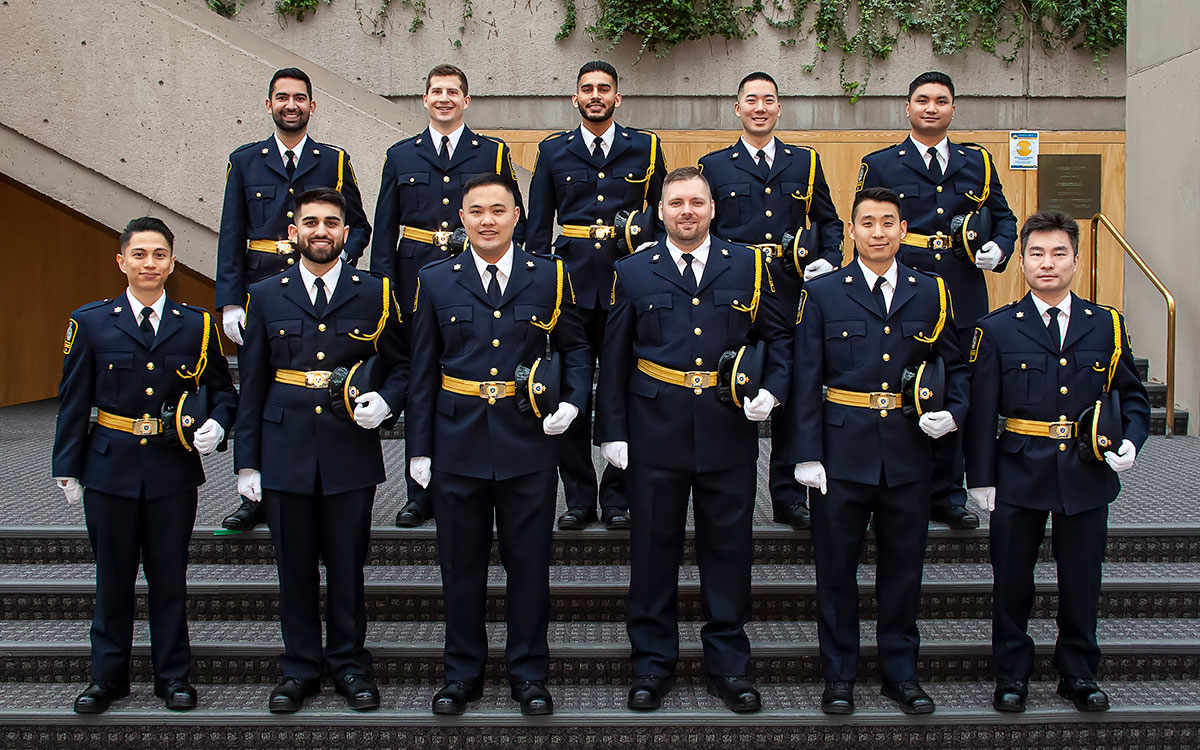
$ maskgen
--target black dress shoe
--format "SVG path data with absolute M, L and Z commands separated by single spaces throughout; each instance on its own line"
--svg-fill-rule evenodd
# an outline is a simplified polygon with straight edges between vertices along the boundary
M 262 503 L 248 500 L 244 500 L 238 509 L 223 519 L 222 526 L 228 530 L 237 531 L 250 531 L 257 525 L 265 522 L 265 512 L 262 507 Z
M 156 678 L 154 692 L 156 696 L 163 699 L 165 707 L 171 710 L 182 711 L 191 710 L 197 706 L 197 693 L 194 687 L 184 678 Z
M 88 714 L 98 714 L 103 712 L 108 708 L 112 701 L 128 696 L 130 691 L 128 682 L 102 681 L 92 681 L 75 699 L 73 708 L 75 713 Z
M 641 675 L 635 678 L 628 695 L 627 704 L 629 709 L 637 711 L 652 711 L 660 708 L 663 700 L 673 687 L 673 677 L 667 676 Z
M 358 711 L 377 709 L 380 705 L 380 693 L 374 681 L 365 675 L 348 673 L 336 680 L 335 685 L 336 691 L 345 698 L 349 708 Z
M 269 710 L 273 713 L 287 714 L 296 712 L 302 708 L 305 699 L 315 695 L 320 691 L 320 679 L 285 678 L 274 688 L 269 697 Z
M 802 502 L 797 502 L 784 509 L 775 509 L 773 517 L 773 522 L 790 525 L 793 530 L 803 530 L 811 528 L 811 518 L 809 508 Z
M 1109 711 L 1110 705 L 1108 696 L 1098 685 L 1095 680 L 1071 677 L 1060 677 L 1057 689 L 1058 696 L 1071 700 L 1079 711 L 1089 712 Z
M 708 682 L 708 692 L 712 695 L 722 699 L 726 706 L 736 713 L 753 713 L 761 710 L 761 696 L 754 686 L 752 681 L 744 676 L 722 676 L 710 675 Z
M 993 705 L 994 709 L 1001 712 L 1020 713 L 1025 711 L 1028 692 L 1028 685 L 1025 679 L 1019 680 L 998 680 L 996 686 L 993 697 Z
M 821 701 L 821 709 L 824 714 L 843 715 L 853 714 L 854 709 L 853 693 L 854 683 L 850 681 L 826 681 Z
M 514 683 L 511 688 L 512 699 L 519 702 L 521 713 L 528 716 L 536 716 L 551 715 L 553 711 L 553 701 L 550 693 L 542 680 Z
M 922 689 L 917 681 L 903 681 L 894 683 L 884 682 L 881 689 L 881 694 L 896 701 L 903 712 L 907 714 L 926 714 L 933 713 L 935 709 L 935 704 L 931 697 Z
M 604 508 L 601 519 L 603 523 L 608 530 L 626 530 L 630 528 L 630 523 L 628 511 L 620 508 Z
M 964 506 L 952 506 L 947 509 L 943 508 L 931 510 L 931 520 L 947 524 L 951 529 L 960 530 L 966 530 L 978 528 L 980 523 L 979 517 Z
M 574 508 L 569 508 L 563 515 L 559 517 L 557 523 L 558 529 L 563 531 L 570 530 L 581 530 L 587 527 L 588 525 L 597 521 L 597 516 L 594 509 Z
M 395 525 L 399 527 L 408 528 L 416 527 L 420 526 L 428 519 L 422 507 L 417 501 L 410 501 L 398 511 L 395 521 Z
M 432 700 L 432 713 L 439 715 L 460 715 L 464 713 L 469 703 L 479 700 L 482 696 L 482 685 L 478 683 L 468 683 L 460 681 L 447 681 L 443 687 L 435 694 Z

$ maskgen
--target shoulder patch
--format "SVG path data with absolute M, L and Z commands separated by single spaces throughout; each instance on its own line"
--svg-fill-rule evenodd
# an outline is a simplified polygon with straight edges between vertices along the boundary
M 868 172 L 868 166 L 866 162 L 861 162 L 857 182 L 856 193 L 863 190 L 866 176 Z
M 73 346 L 74 339 L 78 330 L 78 322 L 72 317 L 68 322 L 64 340 L 63 351 L 63 355 L 69 355 Z
M 807 289 L 802 288 L 800 294 L 797 311 L 796 322 L 797 326 L 802 320 L 805 305 L 808 293 Z
M 977 359 L 980 347 L 983 337 L 983 330 L 979 327 L 975 327 L 971 348 L 969 355 L 969 362 L 974 363 Z

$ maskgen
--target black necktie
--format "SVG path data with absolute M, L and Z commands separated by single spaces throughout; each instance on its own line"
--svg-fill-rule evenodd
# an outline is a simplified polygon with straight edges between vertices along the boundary
M 883 293 L 883 289 L 884 277 L 881 276 L 877 278 L 872 290 L 872 295 L 874 298 L 882 316 L 886 318 L 888 314 L 887 302 Z
M 1061 350 L 1061 342 L 1062 340 L 1059 322 L 1059 309 L 1055 307 L 1048 308 L 1049 320 L 1047 326 L 1048 333 L 1055 350 Z
M 756 154 L 758 162 L 757 161 L 758 170 L 765 181 L 768 178 L 770 173 L 770 167 L 767 161 L 767 157 L 764 150 L 760 149 Z
M 599 137 L 595 137 L 592 154 L 595 159 L 600 160 L 604 160 L 603 138 Z
M 449 164 L 451 156 L 450 154 L 449 137 L 443 134 L 441 141 L 441 162 L 445 165 Z
M 491 275 L 486 291 L 490 304 L 495 308 L 499 308 L 501 301 L 501 291 L 498 279 L 498 267 L 493 264 L 487 264 L 486 269 Z
M 323 316 L 328 302 L 324 282 L 319 276 L 313 281 L 316 292 L 314 303 L 314 308 L 318 317 Z
M 144 307 L 141 314 L 142 318 L 139 327 L 142 333 L 145 344 L 148 349 L 152 347 L 155 337 L 155 330 L 149 318 L 153 312 L 152 307 Z
M 695 291 L 698 286 L 698 281 L 695 273 L 693 264 L 695 260 L 694 256 L 690 253 L 683 253 L 682 257 L 686 265 L 682 270 L 682 276 L 685 284 L 690 290 Z
M 939 159 L 936 147 L 930 147 L 926 150 L 930 157 L 928 168 L 930 176 L 935 183 L 940 183 L 943 176 L 943 171 Z
M 293 179 L 296 168 L 295 157 L 294 151 L 290 150 L 285 151 L 285 155 L 287 158 L 286 169 L 289 181 Z

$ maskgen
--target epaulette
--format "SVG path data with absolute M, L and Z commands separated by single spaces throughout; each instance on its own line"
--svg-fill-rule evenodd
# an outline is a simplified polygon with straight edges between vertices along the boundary
M 702 157 L 701 156 L 701 161 L 709 157 L 715 156 L 735 149 L 737 142 L 736 142 L 727 146 L 710 152 Z
M 202 314 L 209 311 L 200 306 L 182 302 L 176 302 L 175 304 L 190 311 L 195 313 Z
M 649 136 L 658 134 L 655 131 L 647 129 L 639 128 L 628 126 L 622 126 L 618 130 L 630 131 L 638 133 Z
M 424 129 L 422 131 L 393 143 L 389 149 L 398 146 L 406 144 L 413 141 L 419 137 L 424 133 Z
M 544 143 L 569 134 L 572 130 L 563 130 L 554 132 L 542 139 L 540 143 Z
M 257 145 L 259 142 L 251 142 L 244 144 L 233 150 L 232 154 L 235 154 L 250 148 Z
M 866 155 L 866 156 L 870 156 L 883 153 L 889 151 L 902 145 L 902 141 L 901 143 L 892 144 L 888 146 L 878 149 Z
M 658 244 L 656 241 L 640 247 L 637 252 L 626 255 L 617 259 L 614 263 L 614 268 L 620 265 L 631 261 L 635 258 L 641 258 L 645 257 L 643 253 Z
M 987 313 L 980 318 L 981 320 L 993 317 L 1008 310 L 1009 310 L 1018 304 L 1020 300 L 1017 300 L 1001 306 Z
M 345 149 L 339 146 L 333 144 L 317 142 L 313 141 L 312 146 L 322 148 L 327 148 L 344 153 Z
M 84 305 L 76 309 L 75 313 L 81 313 L 102 307 L 105 307 L 112 303 L 115 298 L 110 298 L 102 300 L 98 300 Z
M 424 265 L 421 270 L 430 269 L 444 265 L 452 261 L 461 261 L 462 254 L 460 254 L 432 261 Z
M 815 148 L 807 145 L 786 143 L 781 140 L 778 142 L 786 149 L 796 149 L 806 151 L 815 154 L 816 152 Z

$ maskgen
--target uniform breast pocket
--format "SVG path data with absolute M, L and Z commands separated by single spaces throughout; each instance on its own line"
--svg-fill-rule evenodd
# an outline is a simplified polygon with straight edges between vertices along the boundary
M 550 307 L 543 305 L 514 305 L 514 315 L 517 322 L 525 332 L 527 339 L 533 341 L 543 341 L 546 334 L 545 325 L 549 323 L 553 313 Z
M 408 210 L 419 210 L 425 208 L 429 200 L 429 192 L 430 174 L 426 172 L 404 172 L 397 175 L 397 188 L 399 200 L 401 207 Z M 430 227 L 420 227 L 426 229 Z
M 560 196 L 570 196 L 590 190 L 589 185 L 591 178 L 590 170 L 585 169 L 573 169 L 555 173 L 555 182 L 557 191 Z
M 472 318 L 473 308 L 469 305 L 445 307 L 438 310 L 438 319 L 446 355 L 451 357 L 463 355 L 469 353 L 474 345 L 474 338 L 472 334 Z
M 96 388 L 98 397 L 110 401 L 116 401 L 122 399 L 129 390 L 133 387 L 130 382 L 134 358 L 134 353 L 127 351 L 106 351 L 97 353 L 96 360 L 98 371 Z
M 1112 352 L 1094 350 L 1080 350 L 1073 353 L 1076 381 L 1073 386 L 1081 398 L 1090 399 L 1101 392 L 1107 383 L 1107 374 Z
M 809 184 L 793 181 L 781 181 L 779 186 L 782 191 L 790 197 L 789 204 L 793 201 L 805 201 L 808 196 Z
M 1046 370 L 1047 356 L 1043 353 L 1013 353 L 1003 355 L 1001 360 L 1002 374 L 1003 401 L 1024 405 L 1042 401 L 1049 396 L 1046 389 Z
M 665 319 L 670 313 L 673 301 L 670 293 L 656 293 L 637 298 L 635 302 L 637 322 L 637 330 L 638 338 L 654 346 L 660 346 L 664 344 L 664 337 Z
M 719 185 L 716 190 L 717 214 L 725 223 L 739 224 L 744 220 L 743 216 L 749 216 L 750 182 L 733 182 Z
M 752 295 L 748 290 L 728 289 L 713 289 L 713 302 L 717 310 L 719 319 L 727 321 L 727 333 L 731 338 L 740 339 L 745 337 L 749 330 L 750 318 L 748 308 Z
M 982 191 L 982 186 L 979 181 L 959 179 L 954 181 L 954 190 L 957 195 L 966 196 L 968 193 L 974 195 L 980 195 Z
M 275 185 L 246 186 L 245 197 L 249 216 L 252 227 L 265 227 L 270 221 L 272 217 L 272 205 L 275 199 L 276 189 Z M 250 237 L 251 240 L 257 237 Z
M 905 183 L 896 185 L 892 187 L 902 201 L 902 210 L 906 218 L 912 213 L 908 209 L 909 206 L 914 206 L 918 205 L 921 195 L 921 187 L 919 183 Z
M 336 332 L 339 338 L 345 337 L 350 338 L 359 338 L 368 336 L 374 332 L 377 321 L 372 321 L 364 319 L 344 318 L 337 320 L 336 327 Z
M 277 367 L 286 367 L 298 356 L 303 322 L 299 319 L 284 319 L 267 322 L 267 331 L 272 363 Z
M 864 320 L 832 320 L 825 323 L 825 342 L 826 354 L 831 370 L 852 370 L 861 366 L 866 349 L 866 325 Z
M 908 338 L 919 337 L 926 338 L 931 335 L 936 325 L 934 321 L 930 320 L 905 320 L 901 322 L 901 333 L 903 337 Z

